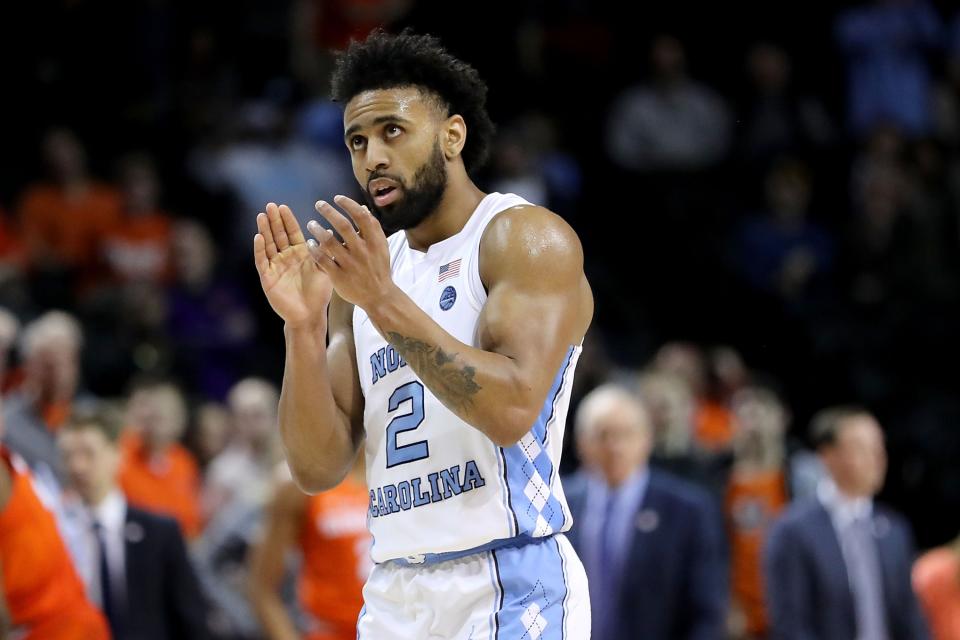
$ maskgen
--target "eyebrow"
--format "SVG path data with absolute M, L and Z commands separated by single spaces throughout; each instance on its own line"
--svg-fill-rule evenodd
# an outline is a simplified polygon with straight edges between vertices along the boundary
M 378 116 L 372 121 L 371 126 L 374 126 L 390 122 L 405 124 L 409 124 L 410 121 L 400 116 L 394 115 L 390 115 Z M 345 131 L 344 138 L 345 141 L 349 141 L 350 137 L 357 131 L 362 128 L 360 124 L 353 124 Z

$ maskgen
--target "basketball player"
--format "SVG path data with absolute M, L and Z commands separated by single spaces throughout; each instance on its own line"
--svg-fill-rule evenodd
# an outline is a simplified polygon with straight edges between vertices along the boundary
M 369 536 L 366 526 L 367 500 L 361 455 L 350 473 L 335 489 L 308 497 L 290 479 L 285 465 L 269 507 L 265 530 L 252 554 L 249 585 L 251 602 L 269 640 L 301 638 L 281 596 L 287 550 L 297 548 L 302 554 L 302 564 L 298 584 L 298 599 L 306 616 L 304 640 L 354 640 L 356 636 L 356 618 L 362 606 L 361 588 L 369 572 Z
M 561 218 L 512 194 L 484 193 L 469 178 L 487 154 L 493 127 L 485 111 L 486 87 L 473 68 L 448 54 L 434 38 L 405 33 L 396 37 L 379 33 L 352 45 L 339 60 L 333 79 L 333 97 L 344 104 L 345 140 L 367 207 L 341 195 L 316 207 L 336 233 L 311 222 L 309 244 L 288 207 L 270 205 L 259 216 L 254 245 L 255 261 L 268 301 L 285 322 L 286 365 L 280 404 L 280 427 L 288 463 L 298 484 L 311 493 L 333 487 L 346 475 L 361 443 L 365 443 L 373 569 L 365 587 L 358 631 L 361 640 L 395 638 L 587 638 L 591 627 L 585 570 L 563 534 L 573 522 L 557 475 L 572 376 L 594 306 L 578 237 Z

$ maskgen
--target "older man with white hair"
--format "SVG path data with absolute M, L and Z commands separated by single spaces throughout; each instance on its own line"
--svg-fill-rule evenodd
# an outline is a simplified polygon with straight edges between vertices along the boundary
M 58 493 L 63 481 L 61 461 L 54 434 L 67 420 L 77 401 L 80 373 L 80 355 L 83 343 L 82 329 L 76 318 L 64 311 L 49 311 L 26 325 L 22 332 L 19 346 L 24 365 L 25 378 L 21 388 L 12 394 L 5 404 L 3 412 L 6 428 L 3 442 L 27 461 L 37 480 L 54 493 Z
M 604 385 L 590 392 L 580 403 L 575 420 L 575 438 L 584 469 L 563 483 L 575 524 L 568 537 L 583 560 L 590 583 L 594 640 L 637 638 L 648 640 L 714 639 L 723 637 L 728 593 L 719 514 L 706 493 L 690 484 L 648 467 L 652 438 L 649 414 L 639 398 L 627 390 L 613 385 Z

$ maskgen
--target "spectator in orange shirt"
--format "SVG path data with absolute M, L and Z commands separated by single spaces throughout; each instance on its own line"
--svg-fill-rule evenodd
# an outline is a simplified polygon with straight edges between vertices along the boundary
M 124 283 L 151 284 L 158 285 L 167 281 L 170 276 L 170 261 L 172 222 L 170 215 L 160 208 L 161 184 L 152 160 L 146 155 L 133 155 L 124 160 L 120 169 L 124 203 L 124 215 L 106 234 L 103 241 L 103 252 L 105 260 L 114 278 Z
M 768 528 L 788 502 L 785 456 L 785 432 L 788 420 L 787 410 L 774 393 L 764 388 L 754 387 L 744 389 L 734 396 L 732 404 L 736 428 L 734 439 L 734 462 L 724 501 L 724 510 L 730 537 L 731 553 L 731 590 L 733 602 L 730 625 L 735 637 L 764 638 L 767 631 L 767 621 L 762 572 L 762 551 Z
M 369 497 L 365 484 L 362 453 L 349 475 L 335 489 L 312 496 L 305 495 L 293 482 L 283 465 L 284 478 L 279 482 L 269 510 L 263 536 L 251 557 L 250 598 L 269 640 L 286 640 L 303 637 L 307 640 L 352 640 L 357 637 L 356 622 L 363 604 L 362 588 L 372 565 L 369 555 L 370 540 L 366 525 Z M 303 560 L 298 589 L 298 599 L 308 619 L 302 636 L 279 594 L 284 572 L 286 552 L 294 547 L 302 553 Z
M 131 395 L 128 410 L 128 427 L 121 441 L 122 460 L 119 475 L 120 486 L 131 504 L 171 516 L 178 521 L 186 536 L 191 539 L 197 536 L 201 530 L 199 473 L 193 456 L 178 441 L 183 434 L 187 420 L 187 410 L 181 391 L 171 383 L 161 382 L 141 383 Z
M 960 536 L 950 544 L 930 550 L 921 556 L 914 564 L 912 578 L 914 587 L 928 620 L 934 640 L 960 640 Z
M 5 288 L 8 284 L 21 278 L 24 274 L 25 258 L 23 246 L 18 234 L 14 229 L 6 213 L 0 208 L 0 287 Z
M 60 535 L 53 516 L 38 498 L 25 463 L 0 445 L 0 637 L 6 638 L 8 632 L 19 640 L 109 640 L 110 634 L 106 622 L 93 605 L 87 600 L 82 583 L 74 568 Z
M 77 137 L 69 130 L 58 129 L 48 132 L 43 143 L 44 152 L 52 180 L 35 184 L 27 188 L 20 201 L 17 213 L 30 264 L 33 269 L 48 276 L 44 281 L 54 285 L 72 276 L 88 281 L 97 267 L 99 241 L 103 233 L 116 224 L 120 217 L 121 207 L 120 194 L 112 187 L 95 181 L 88 173 L 84 149 Z

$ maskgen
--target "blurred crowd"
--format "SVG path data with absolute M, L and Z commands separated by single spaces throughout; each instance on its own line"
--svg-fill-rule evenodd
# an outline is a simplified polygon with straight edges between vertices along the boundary
M 255 214 L 269 201 L 285 202 L 305 222 L 318 198 L 357 192 L 342 140 L 341 108 L 326 98 L 332 52 L 378 26 L 433 32 L 486 77 L 498 136 L 490 165 L 475 178 L 488 191 L 515 192 L 566 217 L 583 241 L 598 310 L 577 375 L 578 390 L 563 463 L 578 524 L 572 533 L 600 601 L 594 637 L 789 637 L 804 609 L 836 611 L 816 637 L 850 638 L 849 624 L 866 625 L 882 638 L 960 637 L 960 376 L 960 13 L 948 3 L 899 0 L 753 9 L 757 28 L 731 23 L 721 7 L 706 8 L 693 25 L 689 7 L 618 7 L 610 2 L 494 3 L 467 25 L 444 20 L 444 4 L 422 0 L 246 0 L 230 10 L 142 0 L 117 7 L 81 0 L 24 7 L 51 35 L 24 49 L 9 81 L 20 94 L 1 124 L 14 162 L 0 175 L 0 374 L 3 456 L 0 477 L 0 575 L 6 596 L 0 615 L 8 624 L 37 625 L 54 611 L 70 623 L 29 637 L 114 637 L 350 638 L 367 561 L 362 471 L 333 493 L 307 498 L 285 473 L 274 424 L 283 353 L 281 327 L 261 295 L 250 257 Z M 812 571 L 804 542 L 836 550 L 822 573 Z M 864 540 L 883 547 L 896 567 L 860 562 Z M 873 533 L 846 526 L 846 513 L 866 510 Z M 810 601 L 805 580 L 816 580 L 828 602 Z M 47 560 L 41 572 L 22 557 Z

